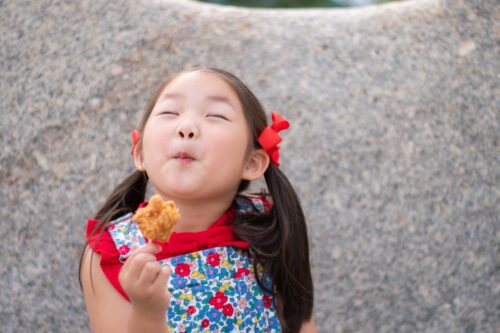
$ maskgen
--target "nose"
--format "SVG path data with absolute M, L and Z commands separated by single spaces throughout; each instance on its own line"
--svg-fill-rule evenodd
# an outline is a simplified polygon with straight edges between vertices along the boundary
M 176 133 L 179 138 L 184 139 L 195 139 L 199 137 L 199 131 L 196 126 L 193 125 L 195 124 L 188 124 L 184 123 L 179 126 Z

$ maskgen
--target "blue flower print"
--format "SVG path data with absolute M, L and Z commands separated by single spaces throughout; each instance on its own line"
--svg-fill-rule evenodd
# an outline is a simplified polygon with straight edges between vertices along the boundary
M 171 258 L 171 263 L 175 266 L 179 264 L 180 263 L 184 263 L 185 261 L 185 257 L 183 256 L 176 256 Z
M 213 267 L 211 266 L 206 269 L 207 276 L 210 278 L 214 278 L 217 277 L 219 273 L 219 269 L 217 267 Z
M 218 310 L 214 308 L 212 308 L 207 314 L 208 317 L 211 322 L 216 322 L 220 320 L 222 313 Z
M 172 284 L 177 288 L 183 288 L 185 287 L 187 283 L 187 279 L 181 277 L 177 277 L 173 279 L 172 280 Z
M 228 332 L 232 332 L 234 328 L 234 320 L 232 319 L 228 319 L 226 322 Z
M 257 300 L 255 305 L 257 312 L 261 313 L 262 311 L 263 313 L 264 308 L 262 300 Z
M 269 322 L 269 327 L 273 329 L 278 329 L 279 327 L 278 325 L 278 321 L 276 317 L 272 316 L 269 319 L 268 324 Z
M 238 282 L 235 287 L 235 288 L 240 295 L 244 295 L 246 294 L 248 290 L 245 282 L 243 281 L 238 281 Z

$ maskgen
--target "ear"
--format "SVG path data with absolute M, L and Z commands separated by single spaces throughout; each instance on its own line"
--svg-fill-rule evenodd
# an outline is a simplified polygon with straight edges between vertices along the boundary
M 262 176 L 265 172 L 269 166 L 270 160 L 269 156 L 265 150 L 261 149 L 257 149 L 252 151 L 250 156 L 248 159 L 243 171 L 242 178 L 243 179 L 251 181 L 256 179 Z
M 143 164 L 142 155 L 140 149 L 136 149 L 139 147 L 136 146 L 133 153 L 134 161 L 134 163 L 136 167 L 139 171 L 145 171 L 144 162 Z

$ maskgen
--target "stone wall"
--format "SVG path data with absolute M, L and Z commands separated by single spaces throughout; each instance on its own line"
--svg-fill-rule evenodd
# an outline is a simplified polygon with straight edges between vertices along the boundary
M 0 225 L 0 326 L 3 332 L 90 332 L 78 281 L 78 265 L 86 221 L 109 192 L 133 167 L 130 157 L 130 131 L 136 124 L 151 92 L 168 74 L 193 65 L 215 66 L 231 71 L 248 84 L 269 111 L 276 109 L 292 121 L 292 128 L 283 134 L 282 167 L 299 193 L 309 221 L 315 291 L 315 317 L 320 332 L 499 332 L 499 308 L 500 170 L 499 55 L 500 7 L 497 1 L 435 0 L 409 1 L 353 9 L 264 10 L 217 6 L 189 1 L 0 1 L 0 108 L 0 206 L 4 220 Z

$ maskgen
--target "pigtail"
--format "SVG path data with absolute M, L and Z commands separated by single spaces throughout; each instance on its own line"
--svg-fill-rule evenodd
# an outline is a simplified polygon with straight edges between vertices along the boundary
M 94 216 L 99 221 L 89 235 L 83 247 L 80 259 L 79 274 L 80 287 L 82 287 L 81 280 L 81 267 L 85 251 L 90 241 L 97 232 L 100 232 L 93 242 L 93 246 L 97 243 L 108 224 L 113 220 L 128 212 L 132 212 L 136 210 L 140 203 L 144 201 L 148 182 L 148 177 L 145 172 L 136 170 L 127 177 L 114 189 Z
M 282 327 L 284 332 L 298 332 L 303 322 L 311 319 L 313 304 L 313 286 L 309 258 L 309 247 L 305 219 L 298 196 L 287 178 L 280 169 L 271 163 L 264 174 L 269 193 L 258 193 L 263 197 L 273 202 L 272 207 L 266 214 L 250 216 L 239 215 L 233 223 L 235 234 L 240 238 L 250 243 L 249 251 L 253 259 L 254 272 L 258 272 L 260 266 L 272 280 L 272 290 L 268 289 L 269 285 L 264 282 L 260 273 L 255 275 L 258 283 L 262 289 L 272 294 L 279 303 L 278 308 L 284 311 L 279 313 Z M 246 188 L 246 183 L 239 187 Z M 244 195 L 239 199 L 245 199 Z M 247 201 L 252 204 L 251 200 Z
M 313 286 L 309 258 L 309 247 L 305 219 L 298 196 L 285 175 L 278 167 L 271 163 L 264 175 L 268 189 L 273 201 L 271 215 L 276 233 L 280 235 L 279 244 L 279 256 L 275 258 L 271 269 L 275 290 L 281 298 L 286 331 L 298 332 L 303 322 L 311 319 L 313 304 Z

